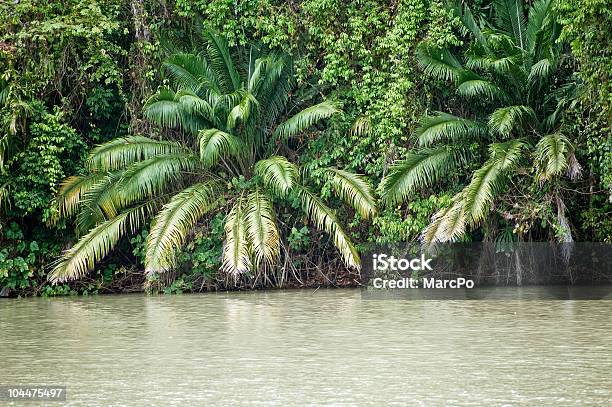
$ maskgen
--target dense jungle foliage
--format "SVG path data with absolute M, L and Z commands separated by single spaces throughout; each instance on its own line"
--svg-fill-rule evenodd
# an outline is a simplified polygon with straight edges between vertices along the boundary
M 369 243 L 408 241 L 612 241 L 612 29 L 611 0 L 476 0 L 451 3 L 440 0 L 293 0 L 70 0 L 52 1 L 18 0 L 0 3 L 0 289 L 4 295 L 63 295 L 146 290 L 172 293 L 207 289 L 354 284 L 358 280 L 359 250 Z

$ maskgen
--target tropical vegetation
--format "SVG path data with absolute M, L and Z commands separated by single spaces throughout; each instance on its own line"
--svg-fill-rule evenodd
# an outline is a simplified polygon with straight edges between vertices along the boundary
M 275 0 L 104 0 L 48 2 L 21 0 L 0 5 L 0 295 L 58 295 L 141 291 L 172 293 L 213 289 L 355 285 L 359 280 L 359 254 L 369 244 L 422 241 L 612 241 L 612 84 L 611 9 L 609 0 L 302 0 L 290 2 Z

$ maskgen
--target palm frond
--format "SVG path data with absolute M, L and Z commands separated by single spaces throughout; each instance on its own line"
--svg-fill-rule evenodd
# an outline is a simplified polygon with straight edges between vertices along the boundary
M 423 243 L 431 244 L 456 241 L 465 233 L 466 223 L 466 213 L 464 209 L 464 202 L 462 192 L 453 197 L 453 203 L 449 207 L 441 209 L 434 214 L 430 224 L 425 228 L 421 234 L 420 239 Z
M 438 112 L 432 116 L 424 116 L 419 127 L 416 132 L 420 146 L 429 146 L 440 140 L 456 141 L 460 139 L 468 139 L 478 137 L 486 133 L 486 128 L 481 124 L 471 120 L 458 117 L 447 113 Z
M 492 133 L 496 133 L 505 138 L 510 136 L 512 134 L 519 135 L 523 133 L 525 129 L 524 128 L 528 123 L 532 123 L 536 121 L 536 115 L 533 109 L 530 106 L 517 105 L 513 106 L 508 106 L 496 109 L 489 117 L 488 125 Z
M 356 211 L 360 214 L 362 218 L 367 219 L 376 215 L 377 211 L 376 202 L 372 192 L 372 188 L 363 175 L 356 174 L 334 168 L 326 169 L 332 174 L 331 182 L 337 194 L 347 203 L 353 206 Z
M 524 146 L 524 141 L 520 140 L 513 140 L 503 143 L 494 143 L 490 145 L 491 156 L 484 165 L 473 173 L 471 181 L 463 190 L 464 201 L 463 208 L 471 224 L 476 225 L 485 217 L 494 199 L 502 189 L 508 172 L 515 167 L 521 156 L 521 153 Z
M 328 118 L 341 111 L 340 110 L 335 102 L 325 101 L 307 108 L 301 111 L 277 126 L 272 136 L 277 139 L 286 139 L 298 135 L 321 120 Z
M 67 218 L 72 216 L 79 210 L 84 194 L 91 189 L 96 184 L 103 180 L 107 174 L 93 173 L 82 176 L 72 176 L 63 181 L 60 187 L 57 197 L 60 214 L 61 217 Z
M 418 66 L 429 76 L 435 79 L 445 81 L 449 81 L 456 82 L 464 71 L 459 61 L 446 49 L 439 49 L 421 43 L 416 52 Z
M 384 177 L 381 183 L 382 197 L 384 202 L 389 205 L 397 204 L 406 200 L 413 193 L 420 188 L 431 186 L 445 175 L 452 169 L 461 164 L 463 151 L 458 151 L 445 146 L 442 146 L 435 149 L 428 149 L 417 152 L 409 153 L 406 158 L 393 164 L 390 169 L 388 174 Z
M 231 92 L 240 88 L 241 84 L 240 76 L 233 62 L 227 42 L 220 34 L 214 32 L 210 29 L 205 29 L 203 35 L 208 44 L 207 53 L 212 66 L 219 82 L 222 86 L 223 93 Z
M 239 121 L 240 123 L 246 124 L 250 117 L 256 110 L 258 106 L 258 102 L 253 95 L 249 92 L 243 92 L 243 97 L 240 102 L 240 103 L 233 107 L 228 116 L 227 119 L 226 125 L 229 130 L 233 130 Z
M 529 11 L 526 32 L 526 40 L 529 53 L 534 56 L 538 46 L 538 39 L 539 35 L 551 21 L 553 1 L 551 0 L 536 0 L 531 7 Z
M 304 187 L 300 186 L 298 192 L 302 202 L 302 207 L 306 214 L 315 224 L 320 229 L 325 231 L 331 236 L 335 247 L 339 250 L 345 264 L 349 267 L 360 270 L 361 266 L 361 262 L 358 254 L 349 237 L 342 228 L 334 212 L 328 207 L 314 194 Z
M 516 46 L 524 50 L 526 49 L 526 20 L 523 7 L 523 4 L 521 0 L 494 0 L 494 9 L 498 27 L 509 33 L 514 35 Z
M 149 274 L 166 272 L 174 268 L 176 263 L 176 253 L 181 248 L 190 232 L 205 215 L 215 208 L 218 201 L 217 186 L 213 183 L 208 182 L 195 184 L 183 190 L 174 196 L 162 209 L 155 218 L 152 224 L 151 231 L 147 238 L 145 262 L 145 271 Z
M 245 215 L 248 235 L 254 256 L 256 268 L 264 261 L 268 266 L 274 264 L 279 257 L 280 249 L 280 242 L 279 233 L 276 224 L 273 205 L 268 196 L 257 188 L 247 197 L 247 206 Z
M 568 157 L 571 147 L 569 140 L 561 134 L 557 133 L 543 136 L 536 146 L 536 150 L 535 153 L 539 169 L 541 179 L 546 180 L 562 173 L 567 169 L 569 164 Z
M 227 133 L 217 129 L 208 129 L 200 131 L 199 135 L 200 159 L 205 166 L 212 166 L 216 164 L 220 157 L 232 156 L 236 157 L 246 149 L 243 141 L 235 135 Z
M 171 55 L 163 61 L 162 66 L 164 71 L 178 89 L 188 89 L 200 96 L 205 96 L 211 90 L 218 94 L 221 93 L 217 83 L 217 79 L 207 60 L 200 55 L 180 52 Z
M 100 224 L 83 237 L 72 247 L 64 252 L 61 258 L 47 278 L 54 283 L 63 282 L 80 278 L 90 271 L 94 269 L 96 263 L 105 257 L 116 245 L 122 237 L 129 233 L 133 233 L 140 228 L 146 217 L 152 208 L 153 203 L 147 203 L 119 214 L 115 217 Z
M 495 99 L 500 100 L 508 99 L 504 91 L 492 82 L 488 80 L 476 77 L 475 78 L 462 81 L 457 88 L 457 92 L 462 96 L 469 98 L 473 98 L 493 100 Z
M 270 158 L 258 161 L 255 166 L 255 173 L 262 178 L 265 186 L 278 196 L 286 196 L 289 191 L 293 188 L 297 181 L 298 177 L 298 170 L 295 165 L 282 156 L 272 156 Z
M 187 172 L 191 172 L 198 167 L 199 161 L 196 156 L 189 154 L 179 154 L 175 155 L 169 155 L 157 156 L 133 164 L 129 166 L 118 181 L 114 192 L 116 196 L 114 202 L 120 202 L 122 207 L 126 206 L 143 199 L 151 199 L 163 192 L 170 186 L 175 185 L 178 180 Z
M 549 58 L 544 58 L 532 65 L 528 78 L 528 81 L 533 85 L 537 82 L 546 81 L 550 76 L 554 68 L 552 63 Z
M 186 153 L 189 151 L 177 143 L 170 141 L 155 140 L 142 136 L 128 136 L 130 137 L 117 138 L 94 148 L 87 159 L 87 166 L 89 170 L 98 172 L 111 171 L 123 168 L 136 162 L 148 159 L 160 155 Z
M 226 218 L 225 225 L 225 233 L 226 237 L 223 248 L 223 255 L 222 268 L 226 273 L 234 275 L 241 274 L 250 271 L 252 266 L 250 255 L 250 248 L 248 243 L 246 227 L 247 223 L 243 206 L 244 205 L 243 198 L 239 197 Z

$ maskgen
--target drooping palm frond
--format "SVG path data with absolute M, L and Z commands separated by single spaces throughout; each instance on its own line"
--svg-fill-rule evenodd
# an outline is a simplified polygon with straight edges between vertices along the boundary
M 217 94 L 222 93 L 218 86 L 218 82 L 214 72 L 207 61 L 203 56 L 190 53 L 178 52 L 167 57 L 162 64 L 162 68 L 176 86 L 180 89 L 188 89 L 201 97 L 207 97 L 211 91 Z
M 341 111 L 340 110 L 335 102 L 325 101 L 307 108 L 306 108 L 285 121 L 278 126 L 273 133 L 273 137 L 279 139 L 286 139 L 298 135 L 321 120 L 328 118 Z
M 175 184 L 187 172 L 191 172 L 198 167 L 199 163 L 197 156 L 190 154 L 166 154 L 168 155 L 157 156 L 133 164 L 127 168 L 118 181 L 115 188 L 115 193 L 117 197 L 114 201 L 121 202 L 122 207 L 126 206 L 143 199 L 150 199 L 154 198 L 163 192 L 170 186 Z
M 9 209 L 11 205 L 9 197 L 10 197 L 10 184 L 7 182 L 1 185 L 0 186 L 0 214 L 4 213 Z
M 77 209 L 78 210 L 76 219 L 77 233 L 79 235 L 108 220 L 113 218 L 118 215 L 122 206 L 120 202 L 116 201 L 117 197 L 114 190 L 117 183 L 123 174 L 124 170 L 120 170 L 112 173 L 106 173 L 101 177 L 92 182 L 83 185 Z
M 149 274 L 166 272 L 173 268 L 176 262 L 176 253 L 183 245 L 187 236 L 200 220 L 216 206 L 219 201 L 216 183 L 206 182 L 192 185 L 175 195 L 156 216 L 147 239 L 145 262 L 145 271 Z
M 90 271 L 94 269 L 96 263 L 106 256 L 126 234 L 135 232 L 142 224 L 146 216 L 152 209 L 153 203 L 149 203 L 130 209 L 98 225 L 81 238 L 74 246 L 64 252 L 61 258 L 47 278 L 54 283 L 63 282 L 80 278 Z
M 208 44 L 207 53 L 210 62 L 215 72 L 222 91 L 228 93 L 239 89 L 241 85 L 241 79 L 232 59 L 229 47 L 225 38 L 209 29 L 203 32 L 204 37 Z
M 258 107 L 258 102 L 253 95 L 249 92 L 242 92 L 243 96 L 241 100 L 237 105 L 233 107 L 229 114 L 227 118 L 226 125 L 229 130 L 232 130 L 239 122 L 245 125 L 248 121 L 250 116 L 255 112 Z
M 465 4 L 461 4 L 458 2 L 452 2 L 451 5 L 454 11 L 454 14 L 459 17 L 465 29 L 473 35 L 478 45 L 488 51 L 488 43 L 486 37 L 482 32 L 480 24 L 476 20 L 474 16 L 469 7 Z
M 462 162 L 461 156 L 463 151 L 442 146 L 437 148 L 424 150 L 414 153 L 409 153 L 406 158 L 393 164 L 388 173 L 381 182 L 382 198 L 389 205 L 397 204 L 404 201 L 410 197 L 417 189 L 430 186 L 436 182 Z
M 430 224 L 425 228 L 421 234 L 420 239 L 423 243 L 431 244 L 456 241 L 465 233 L 466 223 L 466 213 L 464 209 L 464 202 L 462 192 L 453 197 L 453 202 L 449 207 L 441 209 L 434 214 Z
M 278 259 L 280 251 L 280 238 L 275 219 L 274 210 L 272 203 L 268 196 L 257 188 L 247 197 L 247 205 L 245 217 L 248 235 L 251 245 L 251 249 L 253 253 L 255 266 L 257 267 L 264 262 L 268 265 L 272 265 Z
M 526 40 L 528 51 L 531 56 L 535 56 L 538 44 L 538 36 L 544 31 L 546 26 L 552 22 L 551 17 L 551 13 L 553 4 L 553 0 L 536 0 L 529 9 L 528 20 L 526 30 Z
M 298 192 L 302 202 L 302 208 L 307 215 L 315 224 L 320 229 L 328 233 L 332 238 L 335 247 L 339 250 L 345 264 L 359 271 L 361 267 L 361 262 L 357 251 L 351 242 L 349 237 L 342 228 L 334 212 L 328 207 L 313 193 L 304 187 L 298 186 Z
M 353 206 L 356 211 L 365 219 L 376 215 L 377 211 L 376 203 L 371 186 L 362 175 L 352 173 L 342 170 L 333 168 L 326 169 L 332 174 L 331 182 L 337 194 L 348 204 Z
M 420 127 L 415 131 L 420 146 L 429 146 L 440 140 L 456 141 L 460 139 L 468 139 L 478 137 L 486 133 L 486 128 L 479 123 L 468 119 L 458 117 L 447 113 L 439 112 L 432 116 L 423 116 Z
M 173 154 L 188 153 L 187 149 L 175 142 L 164 140 L 156 140 L 142 136 L 131 136 L 118 138 L 98 146 L 93 149 L 87 160 L 87 167 L 92 171 L 112 171 L 126 167 L 131 164 L 157 156 L 167 154 Z
M 527 42 L 526 37 L 526 21 L 524 8 L 522 0 L 494 0 L 494 9 L 498 27 L 513 35 L 516 43 L 516 46 L 522 49 L 526 49 Z
M 501 137 L 506 138 L 513 134 L 520 136 L 525 130 L 525 126 L 529 123 L 534 123 L 537 119 L 534 110 L 528 106 L 519 105 L 517 106 L 508 106 L 496 109 L 489 117 L 488 125 L 492 133 L 499 134 Z
M 83 176 L 72 176 L 63 181 L 60 187 L 57 197 L 60 214 L 61 217 L 67 218 L 73 216 L 77 211 L 82 203 L 83 195 L 93 187 L 97 183 L 103 180 L 106 176 L 106 174 L 98 173 L 93 173 Z
M 548 58 L 544 58 L 533 64 L 531 68 L 529 73 L 528 80 L 532 86 L 536 83 L 546 81 L 550 76 L 554 68 L 552 61 Z
M 225 225 L 225 233 L 226 237 L 223 248 L 223 254 L 222 269 L 229 274 L 236 275 L 250 271 L 252 266 L 250 254 L 249 242 L 247 238 L 247 229 L 246 231 L 247 222 L 245 216 L 244 200 L 241 196 L 237 200 L 226 218 Z
M 242 140 L 236 136 L 217 129 L 209 129 L 200 131 L 199 135 L 200 159 L 205 166 L 212 166 L 216 164 L 220 157 L 232 156 L 236 157 L 240 155 L 240 153 L 245 151 L 246 146 Z
M 278 196 L 286 196 L 289 191 L 295 186 L 298 178 L 298 171 L 297 167 L 282 156 L 273 156 L 271 157 L 257 162 L 255 166 L 255 173 L 261 177 L 267 188 L 268 188 Z
M 446 49 L 440 49 L 425 45 L 420 45 L 417 49 L 417 63 L 421 69 L 429 76 L 436 79 L 444 81 L 457 81 L 463 72 L 463 69 L 459 61 Z
M 480 78 L 477 77 L 461 81 L 457 88 L 457 92 L 462 96 L 469 98 L 473 98 L 493 100 L 493 99 L 504 100 L 508 98 L 504 91 L 492 82 L 488 80 Z
M 569 140 L 561 134 L 557 133 L 543 136 L 536 146 L 536 157 L 541 179 L 546 180 L 562 173 L 568 168 L 569 161 L 568 160 L 571 147 Z
M 472 225 L 477 225 L 486 215 L 490 206 L 494 199 L 501 190 L 509 172 L 517 163 L 520 158 L 524 143 L 521 139 L 517 139 L 502 143 L 495 143 L 490 145 L 491 156 L 484 165 L 473 173 L 471 181 L 463 191 L 463 208 Z

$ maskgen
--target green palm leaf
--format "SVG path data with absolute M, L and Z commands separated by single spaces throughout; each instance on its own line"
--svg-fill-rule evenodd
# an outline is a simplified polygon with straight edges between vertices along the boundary
M 277 229 L 272 203 L 268 197 L 258 189 L 257 189 L 248 196 L 246 212 L 245 216 L 246 220 L 248 236 L 250 240 L 256 267 L 260 265 L 262 261 L 269 265 L 274 264 L 279 257 L 280 249 L 280 242 L 279 233 Z
M 217 206 L 218 200 L 218 188 L 215 183 L 206 182 L 192 185 L 175 195 L 163 208 L 156 217 L 152 225 L 150 233 L 147 238 L 145 262 L 145 271 L 150 274 L 166 272 L 173 268 L 176 262 L 176 253 L 183 245 L 187 236 L 200 220 L 204 216 Z
M 505 92 L 492 82 L 484 79 L 475 78 L 462 81 L 457 88 L 457 92 L 462 96 L 469 98 L 485 98 L 491 100 L 497 99 L 502 100 L 507 99 Z
M 200 131 L 199 136 L 200 154 L 200 158 L 203 164 L 210 167 L 216 164 L 220 157 L 232 156 L 237 157 L 246 149 L 243 141 L 234 135 L 222 131 L 217 129 L 208 129 Z
M 562 173 L 568 168 L 568 160 L 571 147 L 569 140 L 564 136 L 558 133 L 543 136 L 536 146 L 536 157 L 538 164 L 541 179 L 546 180 Z
M 435 149 L 428 149 L 413 153 L 409 153 L 406 158 L 393 164 L 388 173 L 383 179 L 381 183 L 382 197 L 385 203 L 392 205 L 405 201 L 413 193 L 420 188 L 431 186 L 454 168 L 462 163 L 463 159 L 463 151 L 442 146 Z
M 117 183 L 115 193 L 117 197 L 116 201 L 121 201 L 121 205 L 124 207 L 134 202 L 147 198 L 151 199 L 155 197 L 166 190 L 168 186 L 176 185 L 176 182 L 187 172 L 191 172 L 198 167 L 199 161 L 196 156 L 189 154 L 184 154 L 172 155 L 157 156 L 134 164 L 127 168 Z
M 63 181 L 57 196 L 58 204 L 60 212 L 60 216 L 67 218 L 73 216 L 80 208 L 84 194 L 91 189 L 96 184 L 102 181 L 106 176 L 105 174 L 95 173 L 82 176 L 72 176 Z
M 241 85 L 241 81 L 240 76 L 233 62 L 227 42 L 222 36 L 208 29 L 203 32 L 204 37 L 208 44 L 207 53 L 212 66 L 216 74 L 217 80 L 222 86 L 222 90 L 225 92 L 230 92 L 239 89 Z
M 465 233 L 466 221 L 466 213 L 464 207 L 464 202 L 462 192 L 453 197 L 452 205 L 436 212 L 432 218 L 432 222 L 424 229 L 420 237 L 422 242 L 432 244 L 430 243 L 457 241 Z
M 469 139 L 478 137 L 486 133 L 486 128 L 479 123 L 468 119 L 458 117 L 447 113 L 438 112 L 433 116 L 424 116 L 419 127 L 416 132 L 420 146 L 429 146 L 441 140 L 457 141 L 461 139 Z
M 490 116 L 488 123 L 488 125 L 492 133 L 496 133 L 505 138 L 510 136 L 512 133 L 519 135 L 523 133 L 527 124 L 536 122 L 536 115 L 532 107 L 519 105 L 520 106 L 509 106 L 496 109 Z
M 419 67 L 429 76 L 436 79 L 444 81 L 457 81 L 464 71 L 460 63 L 448 50 L 436 48 L 422 44 L 417 49 L 416 55 Z
M 87 159 L 87 166 L 92 171 L 112 171 L 123 168 L 136 162 L 148 159 L 160 155 L 186 153 L 186 149 L 177 143 L 170 141 L 165 141 L 151 139 L 143 136 L 131 136 L 123 138 L 117 138 L 94 148 Z
M 107 255 L 115 246 L 120 239 L 128 233 L 134 233 L 142 224 L 148 212 L 152 211 L 153 203 L 147 203 L 119 214 L 115 217 L 100 224 L 91 230 L 88 234 L 84 236 L 72 247 L 64 252 L 61 258 L 47 278 L 54 283 L 63 282 L 80 278 L 90 271 L 94 269 L 96 263 Z
M 326 169 L 332 174 L 331 182 L 337 194 L 347 203 L 353 206 L 356 211 L 360 214 L 362 218 L 367 219 L 376 215 L 377 211 L 376 204 L 372 191 L 371 185 L 365 180 L 364 176 L 333 168 Z
M 298 176 L 298 170 L 296 166 L 288 161 L 285 157 L 279 156 L 274 156 L 257 162 L 255 166 L 255 173 L 261 177 L 265 185 L 278 196 L 285 197 L 297 182 Z
M 523 4 L 521 0 L 494 0 L 494 8 L 498 26 L 510 34 L 513 34 L 516 42 L 516 45 L 522 49 L 526 49 L 526 19 L 524 13 Z
M 361 262 L 358 254 L 349 237 L 342 228 L 334 212 L 328 207 L 314 194 L 307 189 L 301 186 L 297 189 L 302 202 L 302 207 L 305 212 L 318 228 L 328 233 L 332 238 L 334 244 L 339 251 L 345 264 L 349 267 L 359 270 L 361 267 Z
M 474 172 L 470 183 L 464 190 L 464 209 L 470 220 L 473 225 L 478 224 L 486 215 L 491 204 L 496 196 L 502 189 L 508 172 L 515 167 L 520 158 L 524 143 L 522 140 L 512 140 L 504 143 L 495 143 L 491 145 L 491 156 L 483 166 Z
M 325 101 L 316 105 L 306 108 L 280 124 L 274 131 L 273 137 L 277 139 L 286 139 L 298 135 L 321 120 L 328 118 L 341 111 L 340 110 L 335 102 Z
M 223 249 L 223 255 L 222 268 L 227 274 L 238 275 L 250 271 L 252 265 L 250 255 L 249 243 L 247 239 L 247 232 L 246 227 L 247 223 L 243 206 L 244 202 L 241 196 L 236 202 L 227 216 L 225 224 L 225 232 L 226 238 Z

